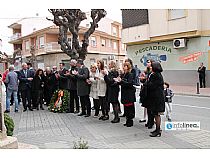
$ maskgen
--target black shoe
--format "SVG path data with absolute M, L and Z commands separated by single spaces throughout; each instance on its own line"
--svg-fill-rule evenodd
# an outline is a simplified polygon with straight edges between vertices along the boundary
M 154 131 L 150 132 L 152 134 L 156 132 L 157 130 L 156 128 Z M 161 132 L 162 132 L 161 128 L 160 131 Z
M 103 121 L 108 120 L 109 120 L 109 116 L 107 115 L 102 118 Z
M 145 127 L 148 127 L 148 124 L 145 124 Z
M 161 132 L 160 129 L 155 131 L 149 136 L 152 137 L 160 137 L 161 136 Z
M 125 117 L 125 114 L 122 115 L 118 117 Z
M 42 109 L 40 110 L 44 110 L 43 106 L 39 107 Z
M 106 116 L 103 116 L 99 117 L 99 120 L 104 120 L 102 119 Z
M 23 112 L 27 111 L 27 109 L 24 109 Z
M 112 123 L 119 123 L 120 122 L 120 118 L 115 118 L 115 119 L 110 122 Z
M 80 113 L 80 114 L 77 115 L 79 116 L 87 115 L 84 113 Z
M 18 112 L 17 108 L 16 110 L 15 108 L 15 112 Z
M 90 117 L 90 115 L 86 115 L 83 117 Z
M 80 112 L 78 111 L 77 109 L 74 113 L 76 114 Z
M 139 124 L 140 123 L 146 122 L 145 118 L 144 120 L 139 120 Z
M 4 113 L 10 113 L 10 111 L 9 110 L 5 110 Z
M 28 110 L 33 111 L 33 109 L 31 108 Z
M 95 110 L 94 106 L 93 108 L 92 106 L 91 110 Z
M 133 125 L 133 120 L 128 120 L 127 123 L 127 127 L 132 127 Z
M 39 107 L 35 108 L 38 110 L 39 110 Z

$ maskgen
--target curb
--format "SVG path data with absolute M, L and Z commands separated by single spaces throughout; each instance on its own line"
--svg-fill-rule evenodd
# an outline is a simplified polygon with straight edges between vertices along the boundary
M 176 93 L 176 92 L 173 94 L 177 95 L 190 96 L 204 97 L 210 97 L 210 95 L 196 94 L 192 94 L 180 93 Z

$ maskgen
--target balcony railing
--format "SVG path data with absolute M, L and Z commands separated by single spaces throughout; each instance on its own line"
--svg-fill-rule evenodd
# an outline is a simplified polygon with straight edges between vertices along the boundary
M 12 34 L 14 35 L 10 37 L 10 41 L 13 41 L 18 39 L 21 38 L 21 33 L 14 33 L 16 34 Z
M 61 46 L 56 42 L 49 42 L 51 43 L 46 43 L 44 48 L 45 48 L 46 53 L 47 52 L 56 51 L 61 51 Z

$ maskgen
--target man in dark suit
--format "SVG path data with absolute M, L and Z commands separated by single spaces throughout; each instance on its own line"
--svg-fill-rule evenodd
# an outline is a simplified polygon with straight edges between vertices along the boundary
M 203 88 L 204 87 L 205 89 L 206 85 L 205 78 L 205 74 L 206 68 L 203 63 L 201 63 L 199 69 L 198 67 L 199 78 L 200 84 L 200 88 Z
M 85 117 L 89 117 L 91 114 L 91 105 L 89 96 L 90 90 L 90 86 L 87 82 L 87 80 L 89 77 L 89 71 L 87 67 L 85 67 L 82 59 L 78 59 L 77 62 L 78 71 L 72 71 L 72 75 L 73 74 L 76 76 L 77 80 L 77 93 L 80 98 L 80 100 L 82 111 L 78 116 L 82 116 L 85 115 Z M 87 109 L 87 113 L 86 111 Z
M 79 98 L 77 94 L 77 80 L 75 76 L 75 75 L 72 74 L 73 71 L 78 71 L 77 66 L 76 68 L 77 61 L 75 59 L 71 59 L 70 63 L 71 69 L 68 71 L 70 72 L 65 75 L 69 78 L 69 82 L 70 96 L 70 101 L 69 108 L 68 112 L 71 113 L 79 113 Z M 74 100 L 76 104 L 76 111 L 74 111 Z
M 30 111 L 34 111 L 33 110 L 31 106 L 31 83 L 33 79 L 34 76 L 33 75 L 29 69 L 28 71 L 28 67 L 26 63 L 23 63 L 22 66 L 22 70 L 20 70 L 18 78 L 20 82 L 19 83 L 19 89 L 21 93 L 22 101 L 24 109 L 23 111 L 24 113 L 27 109 L 27 107 L 28 107 Z M 26 99 L 28 103 L 26 106 Z
M 69 82 L 68 79 L 69 81 L 68 77 L 65 76 L 65 74 L 66 74 L 68 70 L 64 67 L 66 65 L 64 63 L 60 63 L 59 66 L 60 66 L 59 75 L 59 89 L 61 89 L 65 90 L 69 89 L 68 86 L 69 88 L 68 83 Z

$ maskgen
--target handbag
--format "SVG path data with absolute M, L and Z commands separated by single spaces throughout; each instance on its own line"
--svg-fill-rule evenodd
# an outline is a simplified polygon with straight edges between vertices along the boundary
M 140 103 L 142 103 L 146 100 L 147 96 L 147 86 L 146 85 L 142 85 L 141 88 L 139 96 L 140 96 Z

